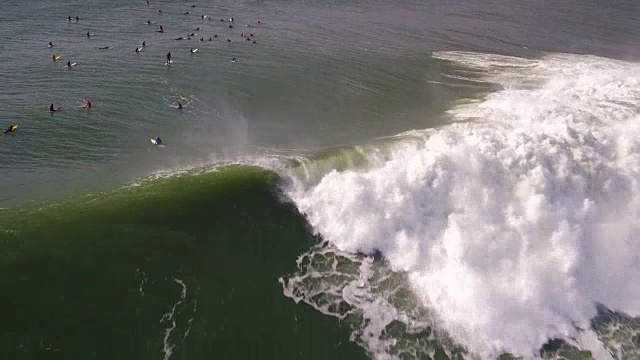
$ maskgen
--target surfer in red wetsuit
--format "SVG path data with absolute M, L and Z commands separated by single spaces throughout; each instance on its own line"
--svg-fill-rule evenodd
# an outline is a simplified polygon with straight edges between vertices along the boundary
M 87 108 L 91 108 L 92 106 L 92 104 L 90 100 L 86 100 L 85 98 L 85 106 L 83 107 Z

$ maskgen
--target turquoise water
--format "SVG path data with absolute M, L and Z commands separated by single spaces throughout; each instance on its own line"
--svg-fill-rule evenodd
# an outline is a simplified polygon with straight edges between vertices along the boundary
M 515 357 L 633 359 L 639 356 L 638 336 L 637 271 L 640 168 L 637 158 L 640 11 L 633 1 L 498 4 L 491 2 L 430 3 L 411 1 L 259 1 L 196 3 L 178 1 L 1 3 L 0 126 L 19 125 L 18 131 L 0 137 L 0 247 L 0 357 L 9 359 L 164 358 L 478 358 Z M 154 147 L 148 139 L 161 136 L 165 147 Z M 64 107 L 61 112 L 47 113 L 50 102 Z M 91 99 L 93 108 L 83 109 L 83 99 Z M 170 50 L 175 63 L 163 65 Z M 173 40 L 195 32 L 191 40 Z

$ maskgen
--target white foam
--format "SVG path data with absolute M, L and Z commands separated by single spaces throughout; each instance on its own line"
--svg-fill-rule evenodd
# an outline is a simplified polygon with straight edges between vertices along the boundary
M 607 349 L 603 346 L 602 342 L 598 339 L 597 335 L 594 331 L 590 330 L 586 330 L 584 331 L 580 331 L 579 335 L 576 340 L 577 345 L 582 349 L 590 351 L 594 359 L 601 360 L 614 360 L 614 359 Z M 623 357 L 616 357 L 620 359 Z
M 461 122 L 424 135 L 422 139 L 397 145 L 389 157 L 365 170 L 330 172 L 315 186 L 294 186 L 287 192 L 317 232 L 343 252 L 382 252 L 395 270 L 406 271 L 414 291 L 456 341 L 485 359 L 505 351 L 533 358 L 546 339 L 578 337 L 577 325 L 594 317 L 596 302 L 635 316 L 640 315 L 640 224 L 640 65 L 589 56 L 555 54 L 536 60 L 481 54 L 449 52 L 434 55 L 472 68 L 484 81 L 502 84 L 504 89 L 490 94 L 484 101 L 466 104 L 452 110 L 450 115 Z
M 171 334 L 176 327 L 175 312 L 177 307 L 181 305 L 186 298 L 187 294 L 187 286 L 182 280 L 175 278 L 172 280 L 181 286 L 181 292 L 180 297 L 177 301 L 172 307 L 170 311 L 162 316 L 160 322 L 167 322 L 171 325 L 165 329 L 165 335 L 163 339 L 163 348 L 164 360 L 169 360 L 173 352 L 175 345 L 170 343 L 170 338 Z M 190 318 L 188 331 L 190 330 L 191 322 L 192 321 Z M 188 332 L 184 334 L 183 341 L 188 334 Z

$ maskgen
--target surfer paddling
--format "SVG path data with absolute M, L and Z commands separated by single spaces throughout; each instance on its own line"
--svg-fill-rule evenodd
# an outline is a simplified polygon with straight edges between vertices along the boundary
M 2 133 L 4 134 L 11 133 L 16 131 L 18 127 L 18 125 L 11 125 Z

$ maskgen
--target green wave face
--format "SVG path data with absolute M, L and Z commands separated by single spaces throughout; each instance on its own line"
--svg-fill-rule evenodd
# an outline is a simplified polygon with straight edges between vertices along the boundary
M 205 174 L 191 174 L 151 180 L 110 192 L 41 207 L 0 210 L 0 359 L 29 359 L 48 354 L 67 359 L 250 358 L 359 358 L 364 355 L 348 339 L 347 331 L 308 307 L 298 306 L 283 296 L 278 277 L 295 270 L 295 258 L 316 242 L 303 219 L 292 204 L 282 202 L 277 187 L 280 179 L 276 174 L 257 168 L 237 166 Z

